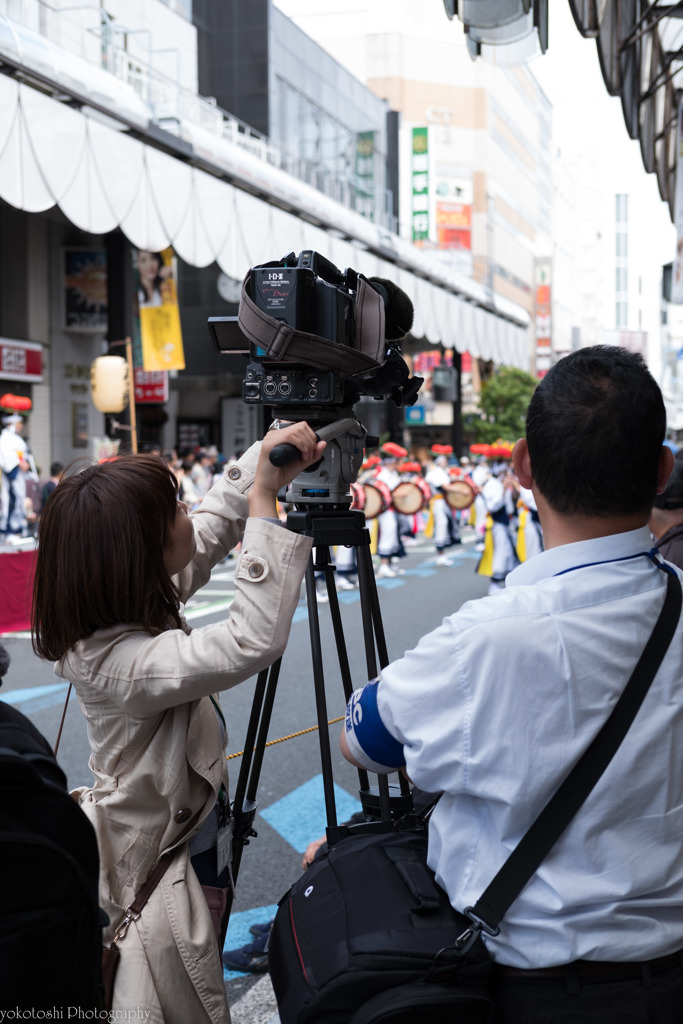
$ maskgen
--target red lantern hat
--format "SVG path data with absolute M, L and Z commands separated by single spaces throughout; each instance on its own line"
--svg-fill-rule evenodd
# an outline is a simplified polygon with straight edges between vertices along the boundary
M 385 458 L 404 458 L 408 453 L 407 449 L 396 443 L 392 442 L 387 442 L 381 447 L 380 451 Z
M 32 402 L 30 398 L 23 396 L 18 396 L 8 393 L 0 396 L 0 408 L 6 410 L 13 412 L 27 412 L 31 410 L 32 406 Z
M 413 461 L 407 461 L 398 465 L 398 471 L 401 473 L 415 473 L 422 474 L 422 468 L 419 462 Z
M 451 445 L 437 444 L 433 444 L 431 448 L 431 452 L 435 455 L 445 455 L 447 456 L 453 454 L 453 448 Z

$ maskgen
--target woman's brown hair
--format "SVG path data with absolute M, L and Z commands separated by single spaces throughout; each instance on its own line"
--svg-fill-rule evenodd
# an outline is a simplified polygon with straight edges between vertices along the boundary
M 177 480 L 160 457 L 148 455 L 125 455 L 62 478 L 41 515 L 38 537 L 39 543 L 33 591 L 32 620 L 33 649 L 42 659 L 58 661 L 79 641 L 100 628 L 122 623 L 133 623 L 156 635 L 172 623 L 180 627 L 178 592 L 165 567 L 163 557 L 168 531 L 176 515 Z

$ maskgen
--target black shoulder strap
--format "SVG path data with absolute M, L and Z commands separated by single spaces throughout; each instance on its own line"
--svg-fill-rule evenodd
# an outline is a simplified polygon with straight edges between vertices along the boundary
M 664 604 L 648 642 L 622 694 L 606 722 L 484 892 L 473 908 L 466 908 L 465 912 L 473 920 L 476 927 L 481 925 L 489 934 L 496 934 L 502 918 L 552 848 L 589 794 L 616 752 L 638 711 L 666 653 L 680 618 L 682 605 L 681 585 L 677 573 L 667 568 L 667 590 Z

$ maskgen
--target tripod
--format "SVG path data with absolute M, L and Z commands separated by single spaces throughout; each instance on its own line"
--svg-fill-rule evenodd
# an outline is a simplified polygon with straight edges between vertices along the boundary
M 330 546 L 345 545 L 356 549 L 362 625 L 368 679 L 376 678 L 378 658 L 380 670 L 389 663 L 370 548 L 370 539 L 363 512 L 355 510 L 330 510 L 313 508 L 290 512 L 287 519 L 287 529 L 314 538 L 314 552 L 309 559 L 305 577 L 315 696 L 327 824 L 326 832 L 328 843 L 333 844 L 359 827 L 367 831 L 385 831 L 391 828 L 391 818 L 410 814 L 413 809 L 409 786 L 404 776 L 399 775 L 399 787 L 389 784 L 386 776 L 378 776 L 378 787 L 370 787 L 367 772 L 359 769 L 360 798 L 365 815 L 376 820 L 358 826 L 337 824 L 335 799 L 315 576 L 316 571 L 323 571 L 327 590 L 337 653 L 346 703 L 350 699 L 353 689 L 337 591 L 334 581 L 335 567 L 330 558 Z M 281 664 L 280 659 L 259 674 L 245 741 L 245 748 L 233 803 L 234 828 L 232 869 L 233 881 L 237 879 L 243 848 L 255 834 L 253 823 L 257 808 L 256 794 Z

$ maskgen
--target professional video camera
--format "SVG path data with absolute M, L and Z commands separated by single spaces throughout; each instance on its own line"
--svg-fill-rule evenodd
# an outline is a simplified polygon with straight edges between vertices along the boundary
M 317 252 L 307 250 L 250 269 L 243 281 L 238 317 L 213 317 L 208 320 L 210 334 L 220 354 L 240 353 L 250 357 L 243 382 L 243 399 L 246 403 L 272 405 L 280 418 L 294 422 L 305 418 L 328 444 L 323 460 L 294 481 L 287 493 L 287 501 L 323 507 L 348 508 L 351 501 L 349 485 L 356 480 L 365 449 L 366 431 L 353 415 L 352 407 L 362 395 L 390 399 L 398 406 L 413 405 L 424 378 L 411 376 L 397 342 L 411 330 L 414 310 L 408 296 L 390 280 L 366 277 L 351 268 L 341 271 Z
M 411 377 L 397 343 L 412 327 L 413 307 L 405 293 L 390 281 L 366 277 L 349 268 L 343 272 L 318 253 L 308 250 L 251 269 L 244 279 L 238 317 L 210 317 L 209 330 L 219 353 L 244 353 L 251 356 L 243 383 L 243 401 L 271 405 L 351 405 L 362 395 L 391 398 L 397 406 L 414 405 L 422 379 Z

